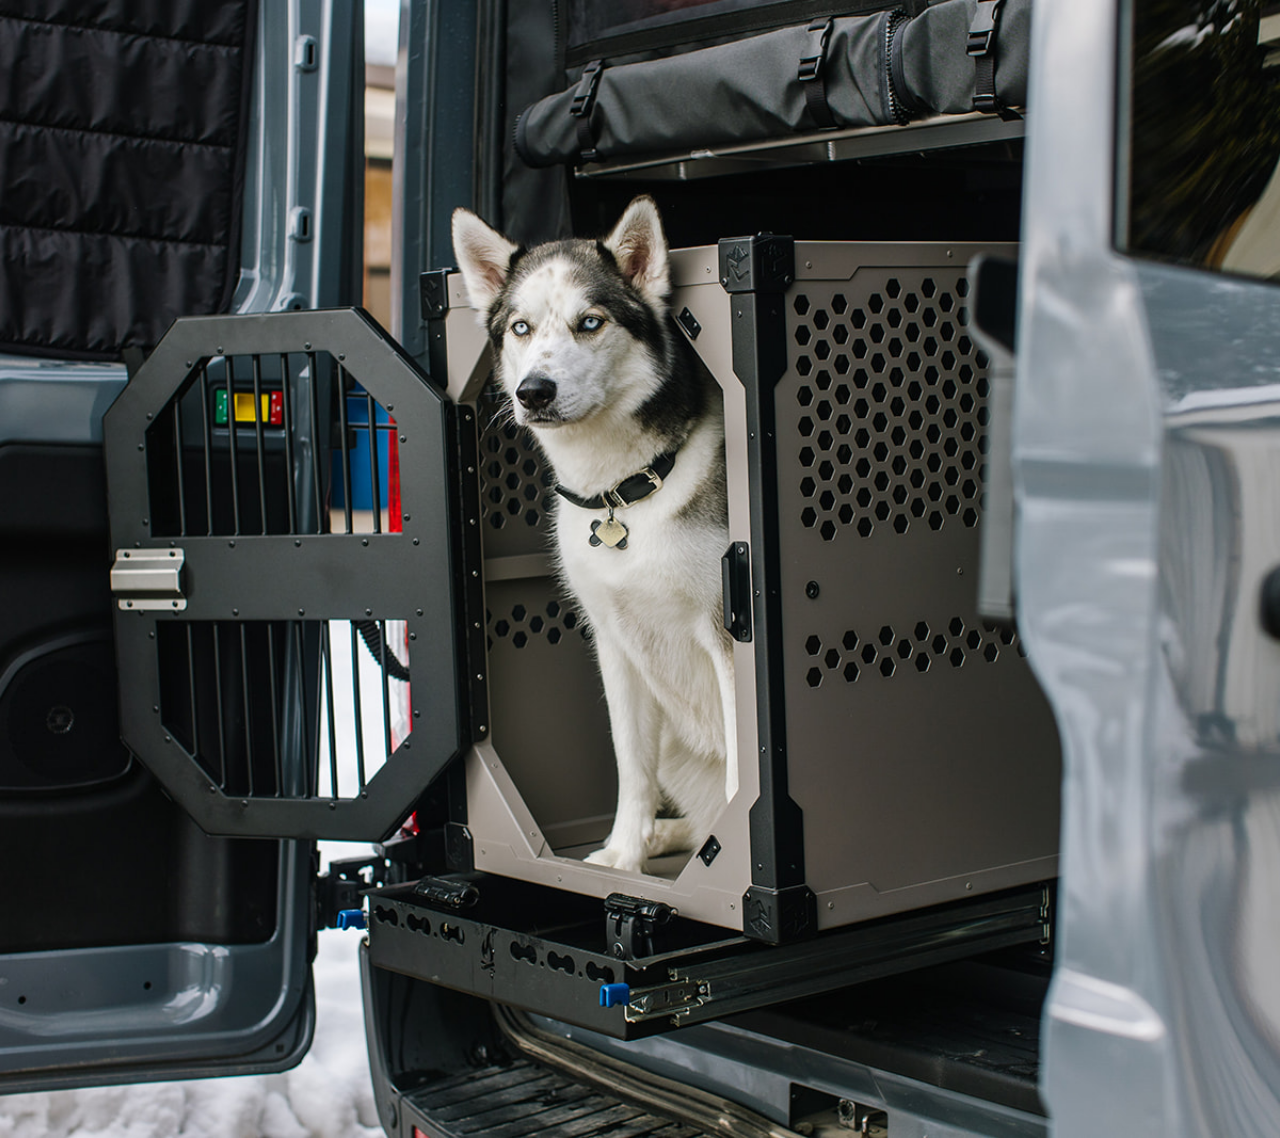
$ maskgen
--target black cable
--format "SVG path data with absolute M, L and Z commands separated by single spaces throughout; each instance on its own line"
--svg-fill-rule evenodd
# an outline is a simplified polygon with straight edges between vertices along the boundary
M 366 647 L 375 660 L 382 666 L 384 658 L 382 629 L 379 622 L 370 620 L 352 621 L 359 633 Z M 406 683 L 410 683 L 410 670 L 403 665 L 388 644 L 385 653 L 385 669 L 388 676 Z

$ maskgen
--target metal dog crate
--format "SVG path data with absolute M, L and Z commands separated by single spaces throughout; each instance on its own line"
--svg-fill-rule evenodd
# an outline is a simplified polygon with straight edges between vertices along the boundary
M 1055 724 L 1012 630 L 982 620 L 975 607 L 987 445 L 987 362 L 970 335 L 965 267 L 976 253 L 1011 253 L 1007 245 L 794 243 L 789 238 L 763 237 L 673 252 L 674 315 L 724 393 L 731 543 L 724 562 L 727 619 L 735 634 L 739 757 L 735 792 L 705 845 L 634 876 L 581 861 L 609 833 L 616 780 L 606 710 L 584 620 L 552 572 L 548 551 L 552 477 L 536 448 L 505 416 L 492 383 L 487 345 L 458 274 L 427 274 L 422 281 L 436 376 L 447 375 L 450 398 L 477 411 L 478 461 L 463 474 L 477 484 L 481 505 L 488 709 L 466 756 L 466 828 L 475 870 L 598 898 L 619 892 L 672 906 L 684 917 L 772 942 L 1053 878 L 1057 864 L 1060 761 Z

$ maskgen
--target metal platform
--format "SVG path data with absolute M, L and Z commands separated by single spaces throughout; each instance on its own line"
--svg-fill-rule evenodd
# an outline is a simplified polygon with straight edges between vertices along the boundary
M 598 900 L 506 879 L 476 875 L 467 879 L 466 908 L 436 903 L 407 884 L 374 891 L 369 898 L 371 964 L 587 1028 L 618 1040 L 638 1038 L 739 1012 L 832 991 L 843 986 L 1017 944 L 1046 940 L 1049 933 L 1049 897 L 1044 886 L 1024 888 L 834 930 L 791 946 L 769 946 L 679 917 L 655 932 L 648 954 L 631 958 L 606 925 L 606 911 Z

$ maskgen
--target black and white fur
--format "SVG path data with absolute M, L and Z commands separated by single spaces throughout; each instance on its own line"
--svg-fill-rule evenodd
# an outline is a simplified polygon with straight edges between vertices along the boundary
M 616 513 L 629 531 L 625 550 L 590 544 L 591 522 L 609 515 L 558 499 L 553 522 L 559 570 L 590 621 L 609 708 L 619 783 L 618 806 L 608 843 L 586 860 L 628 871 L 642 871 L 646 858 L 695 847 L 704 840 L 726 800 L 726 774 L 736 762 L 732 643 L 723 626 L 720 560 L 728 544 L 721 394 L 668 317 L 669 276 L 667 247 L 657 209 L 650 197 L 635 199 L 602 242 L 577 239 L 521 248 L 461 208 L 453 216 L 453 245 L 473 306 L 480 312 L 495 353 L 497 375 L 517 422 L 531 428 L 562 486 L 587 499 L 615 486 L 666 452 L 676 451 L 676 462 L 660 490 Z M 657 817 L 664 804 L 679 817 Z

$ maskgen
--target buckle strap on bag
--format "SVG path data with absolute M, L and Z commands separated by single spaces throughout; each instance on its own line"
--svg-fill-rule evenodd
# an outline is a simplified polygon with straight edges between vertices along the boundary
M 1021 115 L 1007 107 L 997 96 L 995 83 L 996 47 L 996 34 L 1001 10 L 1004 0 L 979 0 L 968 35 L 967 52 L 975 60 L 975 80 L 974 109 L 981 112 L 998 114 L 1004 121 L 1014 121 L 1020 119 Z
M 830 17 L 813 20 L 807 28 L 808 40 L 806 52 L 800 59 L 797 78 L 804 87 L 806 106 L 810 116 L 820 128 L 829 129 L 838 125 L 828 103 L 825 72 L 826 68 L 826 53 L 834 21 Z
M 595 60 L 586 65 L 569 108 L 570 114 L 576 119 L 577 135 L 582 162 L 590 162 L 598 160 L 599 156 L 596 146 L 596 140 L 590 122 L 591 112 L 595 103 L 600 78 L 605 66 L 604 60 Z

